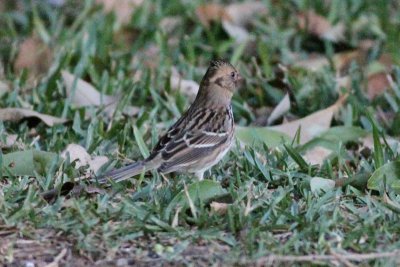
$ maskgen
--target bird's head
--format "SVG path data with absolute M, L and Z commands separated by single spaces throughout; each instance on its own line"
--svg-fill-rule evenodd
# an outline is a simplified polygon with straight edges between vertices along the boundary
M 239 85 L 243 79 L 237 70 L 228 62 L 224 60 L 212 60 L 210 64 L 206 74 L 203 80 L 205 80 L 205 83 L 212 87 L 215 90 L 226 90 L 232 93 L 234 93 L 235 90 Z

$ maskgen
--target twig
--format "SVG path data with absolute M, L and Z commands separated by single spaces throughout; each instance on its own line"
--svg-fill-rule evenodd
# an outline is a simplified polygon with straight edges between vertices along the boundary
M 59 265 L 60 260 L 67 254 L 67 249 L 65 248 L 59 253 L 60 254 L 56 256 L 53 262 L 52 262 L 45 266 L 47 267 L 58 267 Z
M 287 256 L 277 255 L 271 255 L 264 257 L 259 258 L 256 262 L 258 265 L 262 265 L 266 263 L 281 262 L 302 262 L 325 261 L 337 261 L 339 256 L 340 260 L 345 260 L 359 262 L 378 259 L 387 258 L 396 258 L 400 257 L 400 250 L 395 250 L 391 252 L 371 253 L 362 254 L 352 253 L 346 254 L 324 255 L 314 255 L 316 254 L 311 255 L 297 256 L 291 255 Z
M 330 254 L 336 257 L 338 261 L 342 263 L 344 266 L 349 267 L 355 267 L 355 265 L 351 263 L 348 259 L 344 259 L 343 256 L 343 254 L 339 254 L 333 251 L 330 251 Z

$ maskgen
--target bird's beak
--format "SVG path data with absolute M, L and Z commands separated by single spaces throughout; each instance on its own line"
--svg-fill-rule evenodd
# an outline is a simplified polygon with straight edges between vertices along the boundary
M 238 73 L 237 76 L 235 83 L 236 87 L 240 87 L 244 84 L 244 80 L 245 81 L 243 77 Z

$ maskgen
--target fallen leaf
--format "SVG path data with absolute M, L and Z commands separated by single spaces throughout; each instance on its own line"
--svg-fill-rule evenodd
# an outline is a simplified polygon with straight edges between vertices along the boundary
M 16 59 L 14 63 L 14 67 L 16 71 L 21 71 L 24 69 L 28 69 L 30 79 L 35 80 L 42 74 L 46 73 L 52 61 L 52 51 L 39 37 L 33 36 L 26 39 L 20 44 L 18 53 Z
M 376 97 L 382 95 L 389 87 L 390 89 L 390 83 L 388 77 L 389 74 L 385 72 L 379 72 L 381 73 L 376 73 L 368 76 L 367 97 L 371 100 L 375 99 Z
M 39 119 L 45 123 L 47 125 L 51 127 L 52 126 L 56 124 L 61 124 L 66 122 L 68 120 L 40 113 L 32 110 L 20 108 L 3 108 L 5 109 L 0 109 L 0 121 L 11 121 L 15 122 L 21 120 L 25 118 L 29 118 L 34 117 Z
M 267 9 L 265 4 L 259 1 L 247 1 L 240 3 L 235 3 L 228 5 L 225 9 L 225 14 L 227 15 L 222 18 L 222 25 L 227 34 L 234 39 L 239 43 L 247 41 L 250 37 L 250 33 L 247 28 L 250 23 L 258 16 L 265 15 L 267 14 Z
M 108 158 L 105 156 L 101 156 L 91 157 L 87 152 L 85 148 L 79 145 L 75 144 L 69 144 L 66 148 L 61 154 L 61 157 L 65 159 L 67 158 L 67 155 L 69 155 L 71 162 L 76 160 L 76 168 L 79 168 L 83 166 L 87 166 L 88 165 L 90 170 L 94 172 L 97 172 L 99 168 L 103 166 L 104 164 L 108 162 Z
M 250 33 L 243 27 L 230 22 L 231 21 L 224 21 L 226 20 L 222 21 L 222 25 L 226 33 L 237 42 L 240 43 L 246 42 L 250 37 Z
M 62 71 L 62 75 L 66 88 L 67 95 L 71 98 L 72 103 L 77 107 L 96 106 L 105 106 L 104 111 L 110 118 L 114 113 L 120 100 L 120 98 L 116 96 L 111 96 L 102 94 L 97 91 L 92 85 L 87 82 L 80 79 L 77 80 L 74 75 L 66 71 Z M 123 110 L 123 114 L 130 116 L 138 114 L 140 110 L 138 107 L 128 106 Z M 74 85 L 76 79 L 76 84 L 75 91 L 74 89 Z
M 303 158 L 311 164 L 322 164 L 325 159 L 332 153 L 337 150 L 339 144 L 345 144 L 351 141 L 357 142 L 361 140 L 368 135 L 367 131 L 359 127 L 337 126 L 330 128 L 326 131 L 317 137 L 314 138 L 305 144 L 301 147 L 301 151 L 305 153 Z
M 221 203 L 213 201 L 212 203 L 211 201 L 210 207 L 212 212 L 217 214 L 222 215 L 226 214 L 229 204 L 225 203 Z
M 274 109 L 269 117 L 267 121 L 267 125 L 270 125 L 278 119 L 280 118 L 290 110 L 291 105 L 290 104 L 290 100 L 288 92 L 284 97 Z
M 156 45 L 152 44 L 143 49 L 139 50 L 139 52 L 134 55 L 131 61 L 131 64 L 133 68 L 138 69 L 142 68 L 143 64 L 146 68 L 153 69 L 154 69 L 158 67 L 160 62 L 160 48 Z M 141 72 L 138 73 L 141 74 Z
M 306 152 L 303 157 L 307 162 L 313 165 L 317 164 L 321 166 L 324 161 L 332 152 L 331 150 L 321 146 L 316 146 L 306 151 Z
M 244 27 L 255 19 L 255 17 L 262 15 L 267 15 L 268 11 L 266 6 L 264 2 L 258 1 L 245 1 L 240 3 L 235 3 L 228 5 L 225 9 L 226 17 L 221 18 L 224 20 L 228 20 L 234 24 L 240 26 Z
M 400 141 L 395 138 L 389 136 L 385 136 L 385 139 L 387 143 L 390 147 L 395 153 L 400 153 Z M 370 148 L 368 149 L 374 150 L 374 143 L 372 134 L 369 135 L 362 139 L 362 146 L 365 147 Z M 384 145 L 384 141 L 381 137 L 380 139 L 380 143 Z
M 17 142 L 18 136 L 19 135 L 13 134 L 8 134 L 4 133 L 1 135 L 3 135 L 0 140 L 0 148 L 4 149 L 5 148 L 9 148 L 15 146 L 21 146 L 21 144 Z
M 365 65 L 367 58 L 367 51 L 360 49 L 356 49 L 358 50 L 354 50 L 340 53 L 336 53 L 332 58 L 333 66 L 337 72 L 339 77 L 346 75 L 350 66 L 352 62 L 357 62 L 358 65 Z M 318 71 L 322 68 L 330 65 L 328 58 L 324 55 L 314 53 L 310 54 L 308 59 L 300 60 L 296 62 L 291 66 L 297 67 L 312 71 Z
M 129 23 L 132 15 L 135 9 L 141 5 L 145 1 L 143 0 L 96 0 L 96 3 L 99 4 L 103 5 L 105 13 L 106 12 L 114 12 L 117 22 L 121 24 L 125 24 Z
M 197 94 L 199 89 L 199 85 L 197 82 L 190 80 L 186 80 L 182 78 L 176 69 L 177 68 L 172 68 L 172 72 L 170 80 L 171 88 L 174 89 L 178 90 L 184 94 L 186 96 L 192 101 L 194 100 Z
M 160 29 L 166 34 L 170 34 L 174 32 L 176 29 L 182 25 L 182 18 L 177 16 L 167 16 L 162 19 L 159 24 Z
M 320 194 L 323 192 L 327 192 L 333 190 L 335 187 L 335 182 L 334 180 L 318 177 L 313 177 L 310 182 L 310 187 L 312 192 L 316 194 Z
M 323 67 L 328 66 L 329 66 L 329 60 L 323 55 L 312 53 L 311 53 L 308 58 L 303 60 L 299 60 L 292 65 L 294 67 L 303 68 L 307 70 L 313 71 L 313 72 L 321 70 Z
M 247 40 L 250 36 L 249 32 L 246 28 L 254 19 L 254 18 L 258 16 L 267 14 L 267 9 L 265 4 L 260 1 L 246 1 L 241 3 L 236 3 L 225 6 L 220 5 L 215 3 L 202 5 L 196 9 L 196 14 L 201 23 L 206 27 L 210 27 L 210 22 L 221 22 L 224 29 L 227 33 L 230 36 L 238 42 L 243 42 Z
M 199 6 L 196 10 L 196 14 L 201 23 L 206 27 L 210 27 L 210 23 L 212 22 L 216 22 L 220 21 L 226 16 L 224 7 L 218 4 L 212 3 L 208 4 L 207 4 Z
M 335 126 L 330 128 L 316 138 L 313 139 L 302 146 L 303 150 L 307 150 L 317 146 L 322 146 L 329 149 L 333 150 L 337 149 L 339 143 L 345 144 L 348 142 L 353 141 L 357 142 L 361 140 L 366 137 L 370 133 L 365 130 L 359 127 L 349 126 Z
M 343 76 L 347 74 L 348 74 L 350 67 L 353 62 L 355 62 L 360 66 L 364 66 L 367 62 L 367 60 L 368 50 L 357 49 L 355 50 L 346 52 L 338 53 L 333 56 L 333 63 L 338 75 Z
M 314 11 L 310 10 L 308 11 L 299 13 L 297 16 L 299 28 L 302 30 L 306 31 L 311 34 L 315 35 L 323 39 L 334 41 L 338 41 L 343 39 L 344 35 L 345 28 L 343 23 L 339 23 L 334 26 L 325 18 L 323 16 L 316 14 Z
M 291 138 L 294 138 L 298 129 L 301 127 L 300 140 L 300 144 L 303 144 L 327 130 L 330 126 L 334 113 L 337 112 L 344 102 L 348 95 L 344 95 L 339 98 L 336 103 L 329 107 L 311 114 L 301 119 L 293 121 L 283 124 L 276 126 L 269 127 L 269 129 L 283 133 L 287 135 Z

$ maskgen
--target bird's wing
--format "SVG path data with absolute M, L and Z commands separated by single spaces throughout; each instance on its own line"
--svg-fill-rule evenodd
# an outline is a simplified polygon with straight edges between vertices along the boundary
M 168 143 L 160 153 L 163 162 L 158 169 L 162 172 L 170 172 L 182 169 L 186 166 L 192 165 L 208 156 L 212 156 L 212 152 L 222 145 L 226 143 L 229 137 L 228 132 L 217 133 L 202 131 L 197 131 L 195 132 L 189 132 L 179 135 Z
M 174 140 L 178 140 L 183 137 L 186 132 L 189 131 L 197 130 L 199 125 L 200 120 L 208 117 L 207 110 L 202 108 L 199 108 L 194 111 L 190 109 L 184 114 L 182 116 L 179 120 L 170 127 L 166 134 L 160 137 L 158 142 L 154 148 L 148 160 L 151 160 L 157 157 L 160 153 L 170 142 L 174 142 Z
M 233 125 L 230 108 L 218 110 L 213 110 L 197 107 L 194 111 L 188 110 L 187 114 L 184 114 L 181 119 L 174 124 L 165 135 L 161 137 L 147 160 L 150 161 L 154 160 L 161 163 L 159 170 L 162 172 L 170 172 L 182 169 L 186 166 L 192 165 L 211 154 L 219 146 L 227 142 L 233 133 L 232 129 Z

